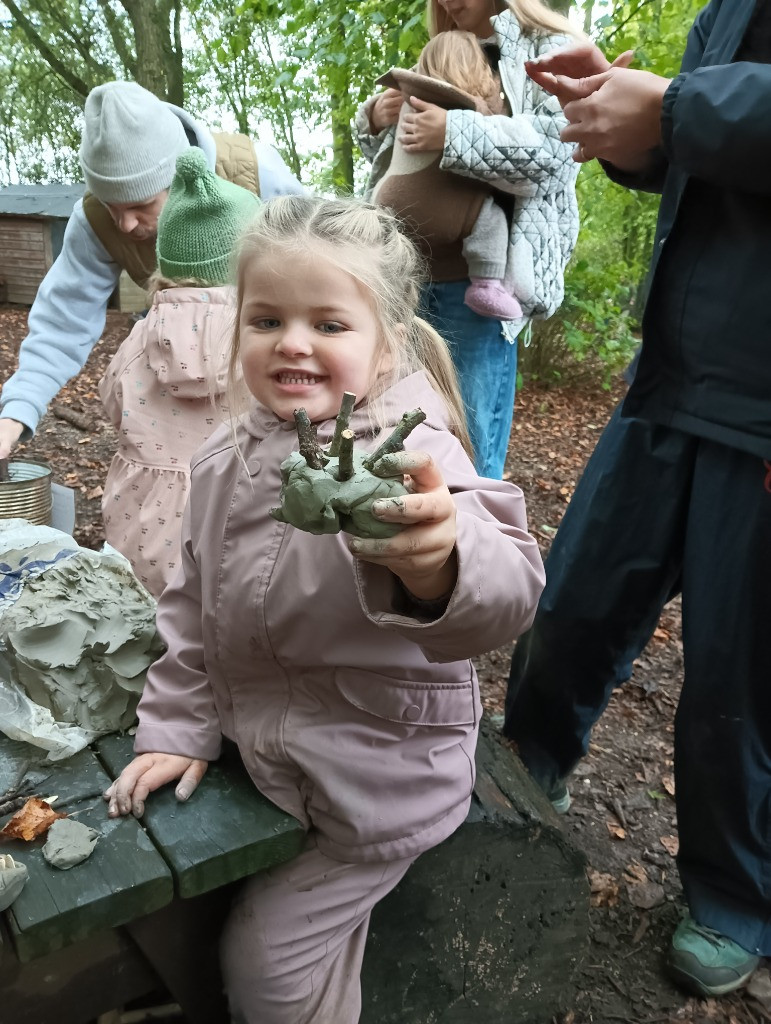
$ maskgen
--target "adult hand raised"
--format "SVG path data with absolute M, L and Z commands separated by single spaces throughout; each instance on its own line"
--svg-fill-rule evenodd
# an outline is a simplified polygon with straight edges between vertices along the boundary
M 456 538 L 456 507 L 439 469 L 428 452 L 406 451 L 384 456 L 376 467 L 389 475 L 404 474 L 406 484 L 412 492 L 404 496 L 378 500 L 373 503 L 372 512 L 379 520 L 404 524 L 404 529 L 395 536 L 384 540 L 352 539 L 349 550 L 359 559 L 385 566 L 401 579 L 406 588 L 418 599 L 433 600 L 451 592 L 457 579 Z
M 411 109 L 403 116 L 399 132 L 399 141 L 406 152 L 430 152 L 443 150 L 446 132 L 447 112 L 441 107 L 411 96 L 408 101 Z
M 183 756 L 161 753 L 146 753 L 138 756 L 124 768 L 120 775 L 104 793 L 104 798 L 109 801 L 108 813 L 111 818 L 131 813 L 138 818 L 144 813 L 144 804 L 149 793 L 174 780 L 179 779 L 175 794 L 180 801 L 187 800 L 197 787 L 208 767 L 208 761 Z
M 544 55 L 536 60 L 526 62 L 525 66 L 528 76 L 545 90 L 556 97 L 564 108 L 566 103 L 586 95 L 586 81 L 602 74 L 614 67 L 629 67 L 634 57 L 634 51 L 625 51 L 610 63 L 601 50 L 593 43 L 584 43 L 558 49 Z
M 560 133 L 563 141 L 576 143 L 578 150 L 574 157 L 580 162 L 597 157 L 608 161 L 621 168 L 637 167 L 641 154 L 647 154 L 661 143 L 661 112 L 663 97 L 670 83 L 669 79 L 643 71 L 617 67 L 595 76 L 580 80 L 576 85 L 578 97 L 565 105 L 564 112 L 570 124 Z

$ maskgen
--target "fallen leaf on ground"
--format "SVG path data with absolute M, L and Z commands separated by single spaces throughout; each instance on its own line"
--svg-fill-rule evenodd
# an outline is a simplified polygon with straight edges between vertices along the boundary
M 63 813 L 57 812 L 45 801 L 36 797 L 29 799 L 19 811 L 11 818 L 0 832 L 0 836 L 10 839 L 19 839 L 30 841 L 45 833 L 56 819 L 68 817 Z
M 633 860 L 628 864 L 624 870 L 624 880 L 632 885 L 648 883 L 649 879 L 646 870 L 639 862 Z
M 679 847 L 679 842 L 676 836 L 669 835 L 660 837 L 660 843 L 673 858 L 677 855 Z
M 592 906 L 614 906 L 618 903 L 619 887 L 612 875 L 589 869 L 588 876 L 590 887 L 590 902 Z
M 662 776 L 661 782 L 664 789 L 671 797 L 675 797 L 675 785 L 674 776 L 670 774 Z
M 626 831 L 622 826 L 618 825 L 614 822 L 606 822 L 606 825 L 611 836 L 616 839 L 623 840 L 626 838 Z

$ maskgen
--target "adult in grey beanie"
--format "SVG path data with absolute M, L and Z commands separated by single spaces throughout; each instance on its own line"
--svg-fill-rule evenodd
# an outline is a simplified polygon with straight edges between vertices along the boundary
M 85 122 L 79 156 L 88 190 L 105 204 L 143 203 L 169 188 L 174 175 L 177 156 L 190 146 L 181 122 L 168 106 L 147 90 L 135 83 L 115 81 L 96 87 L 88 95 L 84 108 Z

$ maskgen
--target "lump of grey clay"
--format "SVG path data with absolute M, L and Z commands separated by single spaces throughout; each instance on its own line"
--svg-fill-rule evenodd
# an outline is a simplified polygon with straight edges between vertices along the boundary
M 0 855 L 0 912 L 8 908 L 21 892 L 28 878 L 28 868 L 23 864 L 15 861 L 11 855 Z
M 342 531 L 364 538 L 388 538 L 398 533 L 403 528 L 398 524 L 376 520 L 371 512 L 372 503 L 377 499 L 398 497 L 409 493 L 400 479 L 376 477 L 364 464 L 367 454 L 355 450 L 352 454 L 353 472 L 350 478 L 341 481 L 337 476 L 338 458 L 330 458 L 323 469 L 315 469 L 307 465 L 305 458 L 298 452 L 293 452 L 281 464 L 282 487 L 280 508 L 270 512 L 273 518 L 314 534 L 328 534 Z
M 48 838 L 42 850 L 45 860 L 52 866 L 66 870 L 82 862 L 90 856 L 101 833 L 72 818 L 60 818 L 53 823 L 48 831 Z

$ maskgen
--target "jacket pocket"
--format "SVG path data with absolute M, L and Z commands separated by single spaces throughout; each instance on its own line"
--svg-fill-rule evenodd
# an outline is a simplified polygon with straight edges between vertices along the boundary
M 399 680 L 369 671 L 344 668 L 335 670 L 335 683 L 342 697 L 351 705 L 378 718 L 411 726 L 474 726 L 477 721 L 476 685 L 473 678 L 451 683 L 425 683 Z

